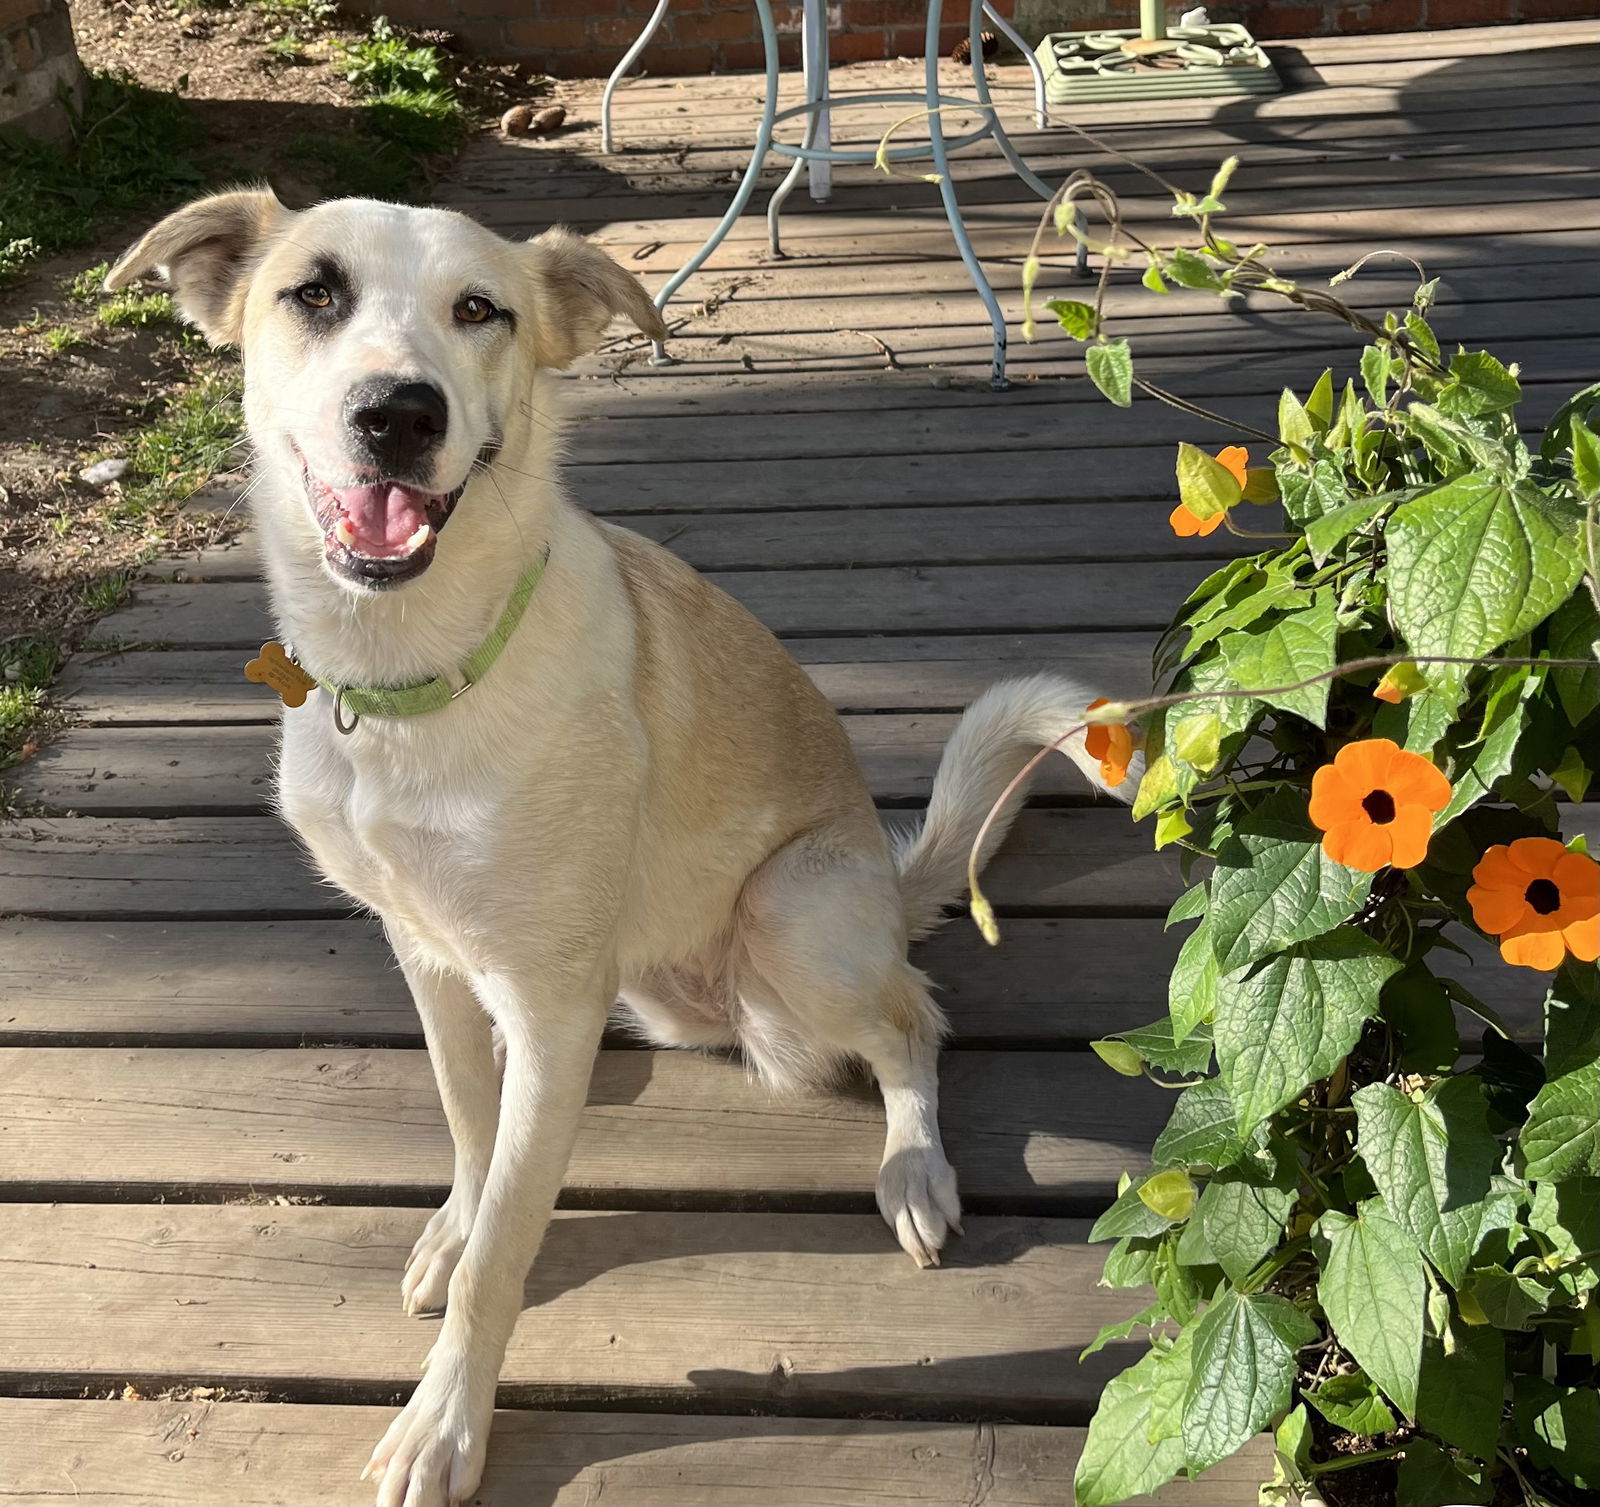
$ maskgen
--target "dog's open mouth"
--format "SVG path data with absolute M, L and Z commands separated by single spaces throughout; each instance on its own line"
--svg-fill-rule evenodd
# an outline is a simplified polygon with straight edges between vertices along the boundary
M 332 570 L 346 577 L 374 587 L 396 584 L 419 575 L 433 560 L 437 535 L 449 518 L 465 487 L 441 495 L 397 482 L 379 482 L 332 488 L 305 470 L 306 491 L 324 535 L 325 559 Z

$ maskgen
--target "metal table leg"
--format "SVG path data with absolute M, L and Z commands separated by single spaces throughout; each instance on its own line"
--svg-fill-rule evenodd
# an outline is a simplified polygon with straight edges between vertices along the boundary
M 750 160 L 733 200 L 709 238 L 658 292 L 653 301 L 658 310 L 663 310 L 679 287 L 700 268 L 720 244 L 740 217 L 752 196 L 771 143 L 774 119 L 777 112 L 779 81 L 779 58 L 776 33 L 770 0 L 754 0 L 761 28 L 765 59 L 765 95 L 762 114 Z M 675 364 L 662 341 L 653 341 L 652 365 Z
M 613 94 L 620 79 L 626 75 L 658 31 L 666 16 L 672 0 L 659 0 L 644 29 L 609 76 L 603 94 L 601 110 L 602 152 L 608 155 L 614 151 L 611 116 Z
M 1049 121 L 1045 71 L 1037 56 L 1006 18 L 986 0 L 984 13 L 989 22 L 1019 51 L 1030 67 L 1034 82 L 1036 124 L 1041 129 L 1048 128 Z

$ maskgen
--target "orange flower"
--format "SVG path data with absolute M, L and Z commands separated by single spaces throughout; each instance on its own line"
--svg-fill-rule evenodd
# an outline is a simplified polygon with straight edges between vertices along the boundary
M 1372 693 L 1375 698 L 1396 705 L 1401 704 L 1405 697 L 1405 693 L 1399 684 L 1386 675 L 1378 684 Z
M 1551 971 L 1561 964 L 1567 952 L 1584 963 L 1600 960 L 1600 864 L 1585 854 L 1571 852 L 1553 838 L 1529 837 L 1490 847 L 1473 871 L 1474 883 L 1467 896 L 1476 923 L 1486 933 L 1500 937 L 1502 958 L 1509 964 Z
M 1181 502 L 1169 516 L 1169 522 L 1175 534 L 1180 537 L 1208 536 L 1221 526 L 1226 515 L 1224 511 L 1206 519 L 1199 519 Z M 1242 492 L 1248 481 L 1247 469 L 1248 449 L 1240 446 L 1228 446 L 1218 453 L 1215 459 L 1235 477 Z
M 1309 811 L 1312 822 L 1323 831 L 1322 849 L 1333 862 L 1370 873 L 1385 867 L 1412 868 L 1424 860 L 1431 835 L 1433 814 L 1450 802 L 1451 788 L 1447 778 L 1425 757 L 1402 749 L 1388 739 L 1369 739 L 1342 747 L 1332 763 L 1314 772 Z
M 1135 746 L 1133 734 L 1127 725 L 1119 723 L 1090 724 L 1085 735 L 1085 746 L 1089 756 L 1100 761 L 1102 778 L 1108 789 L 1120 786 L 1127 778 Z M 1089 704 L 1088 711 L 1108 704 L 1108 698 L 1101 697 Z

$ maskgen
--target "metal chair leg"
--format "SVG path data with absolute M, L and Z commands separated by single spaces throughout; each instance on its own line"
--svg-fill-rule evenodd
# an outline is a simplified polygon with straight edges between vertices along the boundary
M 614 151 L 611 114 L 613 94 L 620 79 L 626 75 L 658 31 L 666 16 L 672 0 L 659 0 L 644 29 L 609 76 L 603 94 L 601 109 L 601 151 L 609 156 Z
M 1036 54 L 1026 43 L 1007 18 L 1002 15 L 986 0 L 984 13 L 989 22 L 1021 53 L 1031 69 L 1034 85 L 1036 123 L 1041 130 L 1049 126 L 1045 71 Z
M 929 0 L 925 47 L 925 77 L 931 154 L 945 212 L 956 245 L 975 287 L 990 316 L 993 332 L 991 387 L 993 391 L 1006 391 L 1009 385 L 1006 378 L 1007 329 L 1003 312 L 968 237 L 952 180 L 939 105 L 940 26 L 943 0 Z M 975 70 L 981 74 L 981 22 L 984 0 L 972 0 L 969 32 L 974 55 Z
M 754 0 L 760 24 L 765 56 L 765 100 L 756 139 L 749 162 L 737 191 L 725 214 L 700 248 L 672 277 L 652 300 L 658 310 L 663 310 L 674 294 L 704 263 L 721 243 L 743 212 L 752 196 L 770 146 L 778 103 L 779 77 L 779 58 L 777 38 L 770 0 Z M 653 341 L 652 365 L 674 364 L 662 341 Z

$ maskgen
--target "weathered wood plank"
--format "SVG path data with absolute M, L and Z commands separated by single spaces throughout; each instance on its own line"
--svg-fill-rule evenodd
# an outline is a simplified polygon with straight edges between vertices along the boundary
M 275 725 L 73 728 L 55 740 L 7 777 L 27 803 L 43 811 L 111 816 L 249 815 L 266 807 L 273 795 L 272 764 L 278 739 Z M 843 721 L 870 791 L 878 803 L 894 805 L 928 799 L 939 760 L 959 717 L 955 713 L 845 715 Z M 1049 760 L 1034 780 L 1034 791 L 1087 805 L 1103 798 L 1064 760 Z M 1093 683 L 1096 693 L 1112 689 L 1101 681 Z
M 405 1049 L 31 1048 L 0 1049 L 7 1115 L 0 1133 L 0 1186 L 13 1198 L 72 1198 L 116 1189 L 327 1193 L 345 1202 L 395 1195 L 443 1198 L 451 1178 L 451 1147 L 426 1052 Z M 883 1150 L 882 1103 L 870 1088 L 774 1096 L 739 1063 L 682 1051 L 601 1051 L 562 1197 L 579 1207 L 659 1207 L 690 1203 L 727 1207 L 872 1207 L 872 1189 Z M 1112 1080 L 1092 1053 L 950 1052 L 941 1071 L 941 1119 L 946 1146 L 970 1208 L 1082 1213 L 1110 1202 L 1120 1172 L 1142 1161 L 1171 1108 L 1171 1095 L 1149 1083 Z
M 1131 561 L 1112 568 L 1087 563 L 943 566 L 708 573 L 708 578 L 739 600 L 778 635 L 1067 631 L 1081 629 L 1126 631 L 1164 628 L 1174 605 L 1214 566 L 1215 561 Z M 182 648 L 253 648 L 272 634 L 264 587 L 251 583 L 219 583 L 197 586 L 137 585 L 130 605 L 101 620 L 95 632 L 99 642 L 155 643 Z
M 648 1401 L 795 1412 L 869 1412 L 1082 1422 L 1106 1378 L 1133 1357 L 1134 1346 L 1114 1346 L 1080 1366 L 1076 1354 L 1100 1326 L 1133 1312 L 1140 1296 L 1095 1287 L 1105 1250 L 1082 1245 L 1087 1226 L 1072 1220 L 973 1217 L 941 1270 L 921 1273 L 898 1249 L 877 1215 L 662 1213 L 558 1213 L 535 1265 L 501 1376 L 503 1395 L 534 1402 Z M 438 1327 L 402 1314 L 397 1295 L 402 1263 L 426 1217 L 422 1210 L 324 1207 L 15 1205 L 8 1210 L 4 1261 L 12 1293 L 27 1292 L 0 1333 L 0 1375 L 58 1378 L 76 1385 L 242 1380 L 269 1387 L 306 1380 L 385 1400 L 413 1384 Z
M 0 1045 L 61 1045 L 88 1038 L 102 1045 L 297 1045 L 303 1043 L 420 1046 L 423 1038 L 404 982 L 377 925 L 355 919 L 299 922 L 148 922 L 142 923 L 0 922 Z M 1147 1023 L 1164 1007 L 1163 977 L 1182 939 L 1154 920 L 1107 918 L 1089 920 L 1017 918 L 1006 921 L 1002 949 L 990 949 L 964 920 L 917 947 L 913 959 L 932 976 L 958 1046 L 1076 1044 Z M 1493 987 L 1477 991 L 1491 1003 L 1503 1002 Z
M 387 944 L 375 924 L 353 919 L 291 922 L 0 922 L 0 1045 L 113 1045 L 292 1046 L 304 1043 L 421 1046 L 421 1029 Z M 1075 1046 L 1155 1020 L 1166 1005 L 1165 979 L 1183 935 L 1154 919 L 1017 917 L 1005 920 L 1001 948 L 989 948 L 963 918 L 916 947 L 912 960 L 930 975 L 952 1028 L 954 1048 Z M 1543 983 L 1531 973 L 1502 966 L 1492 944 L 1466 938 L 1471 964 L 1440 954 L 1437 967 L 1460 976 L 1476 995 L 1501 1013 L 1520 1039 L 1538 1038 Z
M 87 920 L 197 918 L 286 919 L 348 915 L 351 903 L 335 889 L 319 883 L 287 828 L 270 817 L 219 818 L 23 818 L 0 825 L 0 914 Z M 1179 891 L 1174 860 L 1148 851 L 1144 833 L 1128 822 L 1126 808 L 1025 810 L 984 880 L 985 891 L 999 907 L 1099 915 L 1162 913 Z
M 476 1507 L 620 1507 L 837 1507 L 942 1507 L 979 1498 L 991 1507 L 1058 1507 L 1067 1500 L 1085 1431 L 1070 1427 L 793 1418 L 502 1410 L 496 1415 L 487 1474 L 472 1500 Z M 357 1476 L 395 1410 L 376 1407 L 187 1401 L 143 1402 L 0 1398 L 0 1500 L 12 1507 L 59 1507 L 65 1481 L 79 1501 L 117 1507 L 368 1507 L 372 1491 Z M 1200 1482 L 1176 1484 L 1130 1507 L 1237 1507 L 1271 1471 L 1266 1442 L 1209 1470 Z
M 1086 633 L 930 638 L 789 640 L 787 646 L 841 713 L 961 709 L 998 678 L 1050 670 L 1071 675 L 1110 694 L 1141 694 L 1149 688 L 1153 634 Z M 277 704 L 268 692 L 241 677 L 242 652 L 227 650 L 80 652 L 69 661 L 54 691 L 77 718 L 89 724 L 248 723 L 275 720 Z

